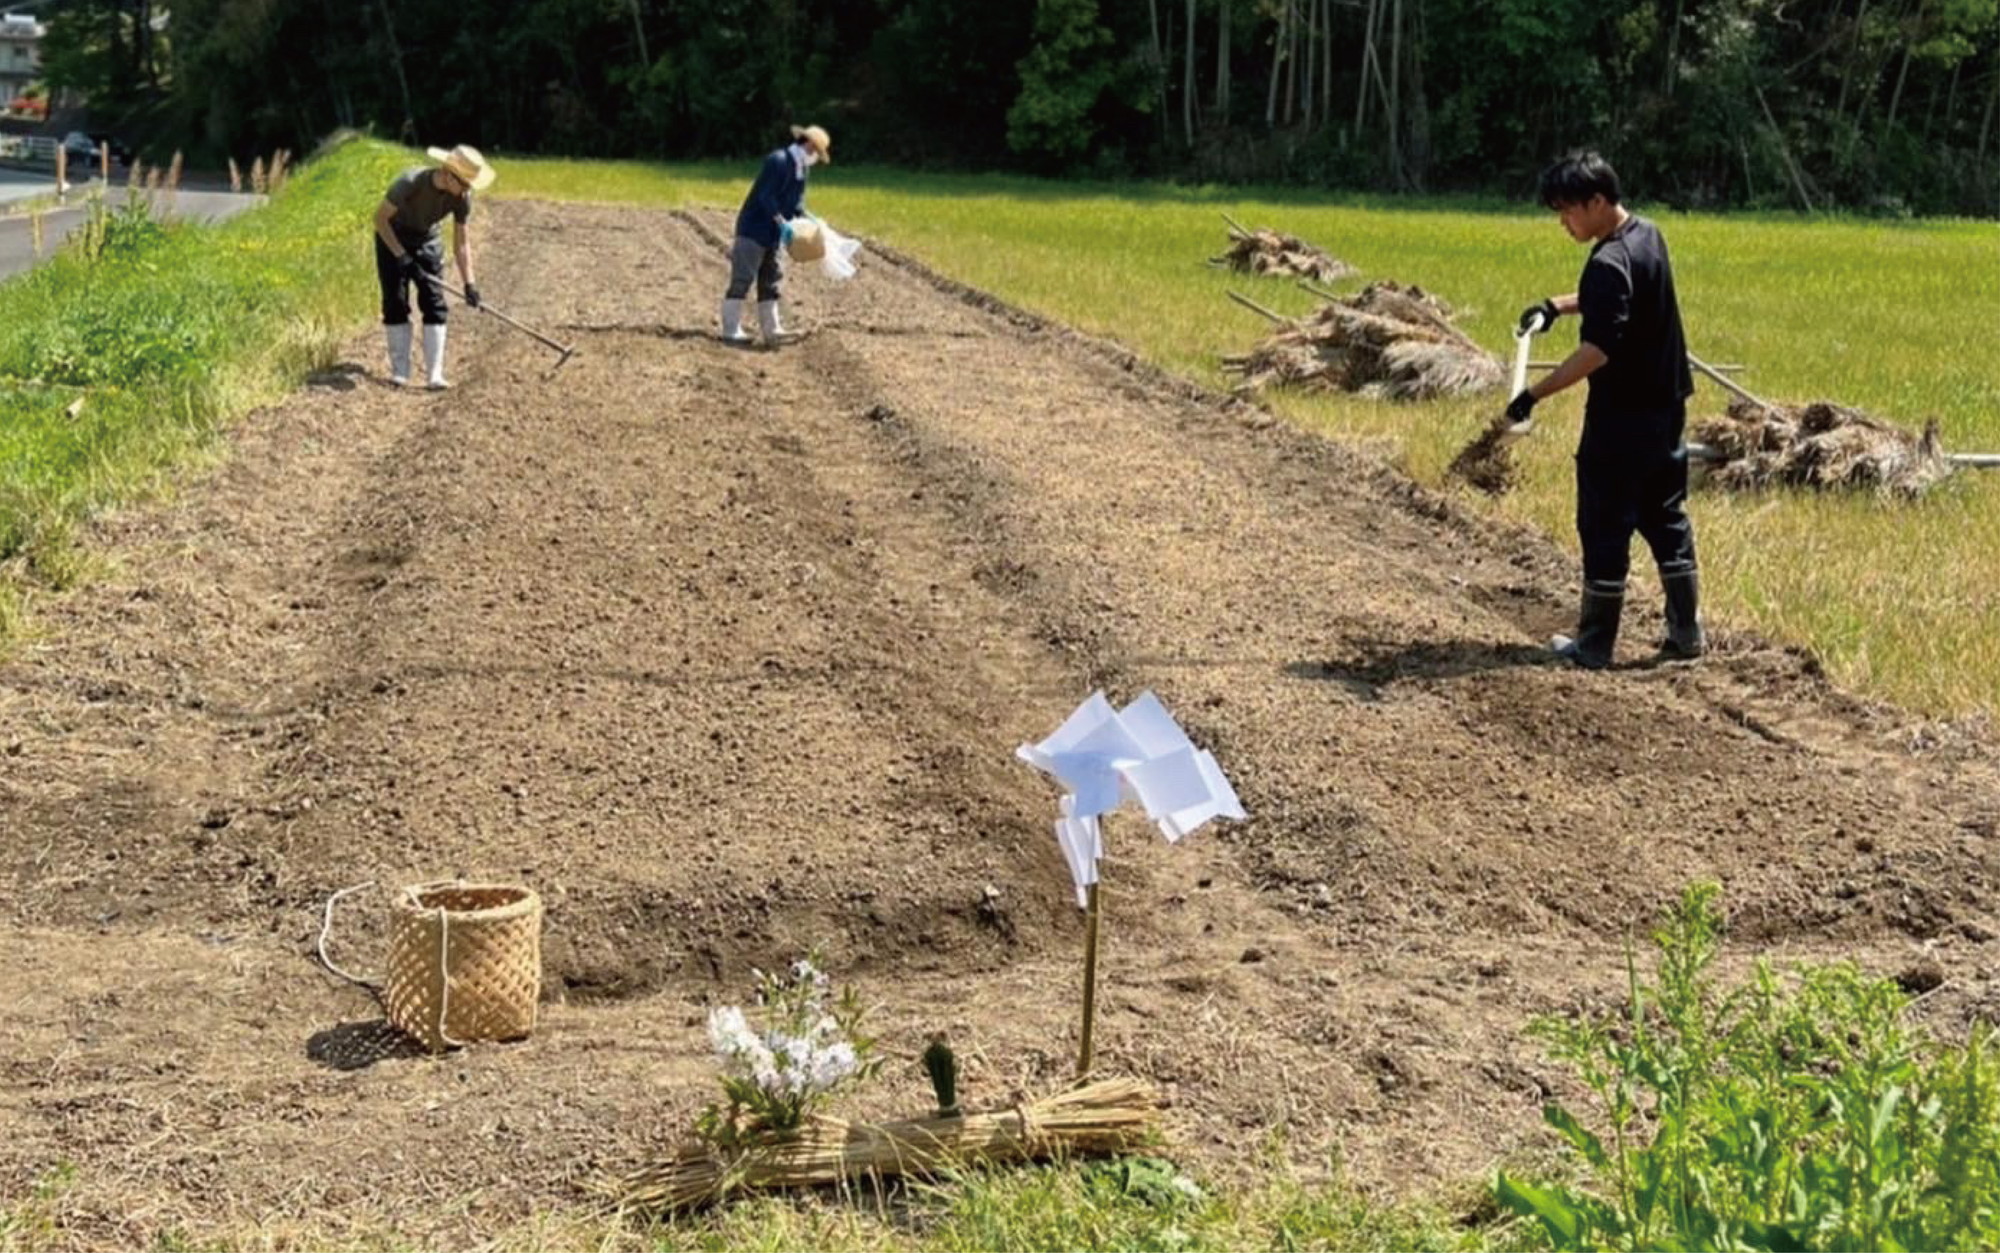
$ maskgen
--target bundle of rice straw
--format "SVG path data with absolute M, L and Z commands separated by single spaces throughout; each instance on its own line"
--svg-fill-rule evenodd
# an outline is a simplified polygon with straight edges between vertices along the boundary
M 1103 1080 L 999 1113 L 973 1114 L 874 1125 L 814 1117 L 794 1132 L 777 1134 L 728 1154 L 702 1141 L 684 1145 L 673 1157 L 624 1176 L 598 1180 L 590 1188 L 623 1210 L 666 1213 L 701 1208 L 742 1190 L 818 1187 L 892 1176 L 928 1177 L 947 1167 L 976 1163 L 1017 1163 L 1054 1157 L 1113 1154 L 1139 1146 L 1157 1124 L 1160 1101 L 1151 1085 L 1127 1077 Z
M 1210 259 L 1210 264 L 1253 275 L 1304 278 L 1322 282 L 1330 282 L 1346 278 L 1359 272 L 1351 265 L 1296 237 L 1266 229 L 1249 230 L 1225 217 L 1229 227 L 1230 246 L 1224 254 Z
M 1358 295 L 1331 299 L 1305 318 L 1285 321 L 1251 353 L 1222 359 L 1223 370 L 1240 375 L 1237 392 L 1260 390 L 1273 384 L 1290 384 L 1351 392 L 1403 402 L 1484 392 L 1499 387 L 1505 378 L 1501 363 L 1452 324 L 1449 306 L 1421 289 L 1384 281 L 1371 284 Z
M 1761 405 L 1739 398 L 1731 403 L 1727 417 L 1700 421 L 1691 434 L 1691 444 L 1703 446 L 1703 459 L 1710 463 L 1709 482 L 1733 490 L 1756 490 L 1776 485 L 1873 490 L 1882 495 L 1916 497 L 1953 472 L 1953 461 L 1942 449 L 1934 421 L 1918 436 L 1862 412 L 1821 401 L 1800 407 Z

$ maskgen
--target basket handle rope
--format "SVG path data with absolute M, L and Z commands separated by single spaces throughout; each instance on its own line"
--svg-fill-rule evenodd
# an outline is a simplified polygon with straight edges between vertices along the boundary
M 318 939 L 317 952 L 321 962 L 330 972 L 379 996 L 384 983 L 379 979 L 372 980 L 352 974 L 334 962 L 327 953 L 327 945 L 332 931 L 334 906 L 343 897 L 374 886 L 374 880 L 336 891 L 327 900 L 324 907 L 323 923 Z
M 441 988 L 436 1023 L 436 1036 L 440 1042 L 452 1048 L 464 1047 L 464 1043 L 450 1035 L 446 1028 L 450 999 L 451 981 L 448 963 L 449 913 L 441 904 L 437 909 L 440 939 L 438 962 L 438 974 Z M 423 893 L 438 888 L 463 886 L 465 881 L 461 876 L 405 886 L 405 898 L 412 907 L 421 908 Z
M 453 1048 L 463 1047 L 464 1043 L 451 1036 L 446 1029 L 452 981 L 448 964 L 448 943 L 449 921 L 448 911 L 441 905 L 437 909 L 440 940 L 438 973 L 441 987 L 437 1018 L 436 1035 L 441 1042 Z

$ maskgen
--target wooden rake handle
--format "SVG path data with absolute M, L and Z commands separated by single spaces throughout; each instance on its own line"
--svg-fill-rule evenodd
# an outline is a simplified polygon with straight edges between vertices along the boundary
M 564 345 L 539 331 L 505 314 L 482 300 L 475 308 L 530 336 L 545 345 L 558 351 L 561 355 L 558 366 L 576 352 L 574 345 Z M 443 291 L 470 305 L 464 293 L 439 279 L 438 283 Z

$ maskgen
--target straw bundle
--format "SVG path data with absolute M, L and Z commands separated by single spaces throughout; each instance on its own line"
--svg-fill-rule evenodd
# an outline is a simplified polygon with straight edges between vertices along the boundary
M 1253 275 L 1304 278 L 1322 282 L 1336 281 L 1359 273 L 1353 266 L 1296 237 L 1265 229 L 1249 230 L 1229 220 L 1230 246 L 1225 253 L 1210 259 L 1210 264 Z
M 1137 1080 L 1115 1077 L 1002 1112 L 915 1120 L 876 1125 L 815 1117 L 793 1132 L 773 1134 L 729 1154 L 703 1142 L 685 1145 L 671 1158 L 624 1176 L 598 1180 L 591 1189 L 627 1211 L 674 1212 L 710 1205 L 738 1191 L 830 1186 L 871 1177 L 930 1176 L 942 1168 L 973 1163 L 1017 1163 L 1064 1155 L 1095 1155 L 1122 1152 L 1139 1145 L 1157 1123 L 1159 1100 L 1150 1085 Z
M 1741 399 L 1732 402 L 1727 416 L 1698 423 L 1692 440 L 1706 447 L 1710 482 L 1731 490 L 1755 490 L 1777 485 L 1830 489 L 1868 489 L 1884 495 L 1918 497 L 1952 472 L 1953 464 L 1941 447 L 1934 422 L 1916 435 L 1862 412 L 1820 401 L 1800 407 L 1760 405 Z
M 1223 369 L 1240 376 L 1237 391 L 1254 391 L 1277 383 L 1326 388 L 1404 402 L 1497 389 L 1504 377 L 1500 363 L 1452 324 L 1449 306 L 1421 289 L 1385 281 L 1371 284 L 1358 295 L 1331 299 L 1305 318 L 1285 321 L 1251 353 L 1222 359 Z

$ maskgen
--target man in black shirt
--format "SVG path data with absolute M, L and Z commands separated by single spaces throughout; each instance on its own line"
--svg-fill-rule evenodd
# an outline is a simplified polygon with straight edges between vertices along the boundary
M 1577 632 L 1553 641 L 1555 653 L 1587 669 L 1603 668 L 1612 660 L 1624 599 L 1631 537 L 1635 531 L 1646 540 L 1658 565 L 1666 601 L 1667 636 L 1659 651 L 1665 659 L 1699 657 L 1705 645 L 1697 610 L 1696 563 L 1692 527 L 1684 509 L 1688 479 L 1683 429 L 1692 380 L 1666 244 L 1656 226 L 1624 209 L 1617 175 L 1595 152 L 1580 152 L 1552 165 L 1540 177 L 1539 194 L 1575 240 L 1593 244 L 1575 294 L 1550 298 L 1522 312 L 1520 332 L 1545 333 L 1561 314 L 1581 314 L 1579 345 L 1553 372 L 1515 397 L 1507 408 L 1510 420 L 1522 424 L 1538 401 L 1588 377 L 1589 390 L 1577 459 L 1577 523 L 1583 551 L 1584 588 Z
M 430 389 L 447 387 L 443 366 L 446 337 L 447 311 L 443 287 L 443 256 L 439 226 L 447 216 L 453 220 L 454 256 L 468 304 L 477 309 L 481 300 L 473 276 L 469 226 L 473 192 L 489 186 L 496 174 L 477 149 L 463 144 L 449 151 L 431 147 L 427 153 L 437 166 L 411 168 L 391 183 L 373 218 L 376 266 L 382 295 L 382 319 L 386 330 L 391 382 L 398 386 L 408 385 L 411 361 L 408 286 L 415 285 L 424 323 L 424 345 Z

